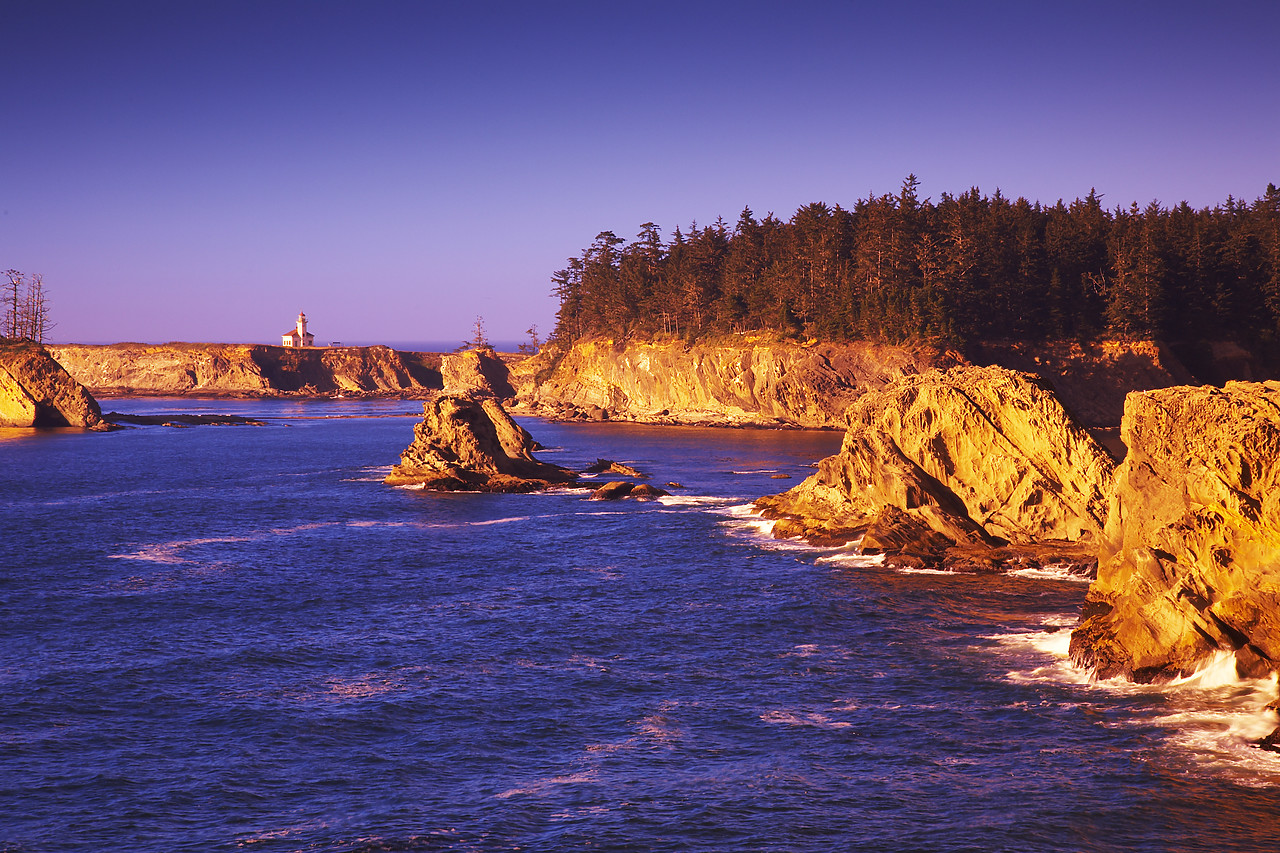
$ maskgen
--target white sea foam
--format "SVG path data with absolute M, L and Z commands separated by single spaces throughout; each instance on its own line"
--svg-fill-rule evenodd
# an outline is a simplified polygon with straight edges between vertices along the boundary
M 243 542 L 250 541 L 250 537 L 210 537 L 148 544 L 131 553 L 108 555 L 113 559 L 124 559 L 145 561 L 166 564 L 186 564 L 197 562 L 183 556 L 181 552 L 188 548 L 206 545 Z
M 1239 678 L 1233 653 L 1219 650 L 1207 658 L 1193 673 L 1165 683 L 1136 684 L 1120 678 L 1098 679 L 1092 671 L 1075 666 L 1069 659 L 1070 627 L 1076 618 L 1064 615 L 1044 620 L 1045 630 L 1021 632 L 989 636 L 1006 650 L 1022 654 L 1024 666 L 1007 673 L 1006 678 L 1015 683 L 1068 684 L 1086 692 L 1100 691 L 1112 694 L 1156 694 L 1166 698 L 1170 711 L 1155 717 L 1136 715 L 1127 722 L 1139 726 L 1156 725 L 1167 730 L 1166 740 L 1188 763 L 1188 769 L 1199 773 L 1226 774 L 1242 784 L 1258 786 L 1280 785 L 1280 755 L 1259 748 L 1256 743 L 1277 728 L 1277 714 L 1267 706 L 1276 700 L 1278 690 L 1276 675 L 1261 679 Z
M 1010 576 L 1047 580 L 1061 580 L 1088 584 L 1094 579 L 1094 571 L 1084 572 L 1071 565 L 1062 564 L 1060 565 L 1049 565 L 1038 568 L 1027 568 L 1019 569 L 1008 572 Z
M 667 507 L 702 506 L 723 506 L 734 502 L 735 498 L 729 498 L 704 495 L 669 495 L 657 498 L 657 502 Z
M 597 778 L 599 772 L 594 769 L 587 771 L 556 776 L 534 781 L 526 785 L 509 789 L 495 795 L 499 799 L 506 799 L 519 795 L 540 795 L 561 786 L 594 782 Z
M 833 730 L 837 730 L 851 728 L 853 724 L 846 721 L 835 720 L 823 713 L 785 710 L 776 710 L 763 713 L 758 718 L 765 722 L 773 724 L 798 727 L 812 727 Z
M 824 555 L 816 560 L 818 564 L 827 564 L 845 567 L 868 567 L 883 566 L 885 558 L 884 554 L 868 555 L 861 554 L 852 549 Z

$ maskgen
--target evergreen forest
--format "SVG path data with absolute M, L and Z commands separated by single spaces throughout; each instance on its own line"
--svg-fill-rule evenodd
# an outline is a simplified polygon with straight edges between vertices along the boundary
M 932 342 L 955 346 L 982 341 L 1114 337 L 1184 341 L 1231 340 L 1260 355 L 1274 353 L 1280 334 L 1280 192 L 1273 184 L 1253 203 L 1230 198 L 1214 208 L 1194 209 L 1186 204 L 1106 209 L 1098 193 L 1050 206 L 978 191 L 920 200 L 916 176 L 908 176 L 898 193 L 860 200 L 849 209 L 817 202 L 802 207 L 786 222 L 744 209 L 732 227 L 722 219 L 704 228 L 694 224 L 664 240 L 657 224 L 645 223 L 631 243 L 607 231 L 553 276 L 554 294 L 561 301 L 553 339 L 565 343 L 585 337 L 705 339 L 728 333 L 754 332 L 837 341 L 866 340 L 888 343 Z

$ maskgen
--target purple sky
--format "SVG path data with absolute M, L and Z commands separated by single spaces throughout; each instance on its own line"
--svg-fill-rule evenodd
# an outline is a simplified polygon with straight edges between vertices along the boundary
M 452 342 L 467 338 L 478 314 L 495 341 L 518 341 L 531 323 L 548 332 L 555 320 L 548 276 L 605 229 L 630 239 L 647 220 L 664 228 L 736 218 L 744 205 L 785 218 L 810 201 L 851 206 L 859 197 L 895 191 L 912 171 L 929 198 L 974 187 L 1051 203 L 1099 191 L 1109 207 L 1152 201 L 1211 206 L 1231 195 L 1251 200 L 1280 178 L 1280 2 L 1273 2 L 764 2 L 261 2 L 0 0 L 4 68 L 0 88 L 0 266 L 45 275 L 58 341 L 181 340 L 275 343 L 304 308 L 319 342 Z

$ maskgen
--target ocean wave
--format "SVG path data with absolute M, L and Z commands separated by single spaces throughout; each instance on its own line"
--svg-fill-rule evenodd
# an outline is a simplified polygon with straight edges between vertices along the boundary
M 1192 673 L 1163 683 L 1137 684 L 1119 677 L 1099 680 L 1093 670 L 1076 666 L 1069 658 L 1070 627 L 1078 620 L 1073 616 L 1046 617 L 1043 630 L 988 635 L 1004 649 L 1023 654 L 1024 667 L 1008 671 L 1005 677 L 1012 683 L 1068 685 L 1086 693 L 1101 692 L 1113 695 L 1160 695 L 1172 706 L 1169 712 L 1152 717 L 1137 713 L 1125 723 L 1143 727 L 1154 724 L 1166 731 L 1165 740 L 1189 762 L 1189 769 L 1211 775 L 1228 775 L 1242 784 L 1257 786 L 1280 786 L 1280 754 L 1258 748 L 1258 741 L 1272 732 L 1280 721 L 1271 706 L 1280 691 L 1275 674 L 1261 679 L 1240 678 L 1232 651 L 1216 651 Z
M 657 498 L 657 502 L 668 507 L 680 507 L 689 506 L 700 507 L 723 506 L 734 502 L 739 499 L 706 495 L 669 495 Z
M 1013 576 L 1045 580 L 1063 580 L 1072 582 L 1089 584 L 1097 576 L 1095 571 L 1082 571 L 1076 566 L 1068 564 L 1060 564 L 1056 565 L 1048 565 L 1037 568 L 1028 568 L 1013 570 L 1006 573 Z

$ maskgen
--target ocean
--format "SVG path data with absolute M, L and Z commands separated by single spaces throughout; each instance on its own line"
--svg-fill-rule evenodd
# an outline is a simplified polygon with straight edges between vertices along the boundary
M 108 434 L 0 430 L 0 851 L 1167 851 L 1260 851 L 1280 848 L 1280 757 L 1250 745 L 1277 724 L 1260 706 L 1277 696 L 1275 680 L 1240 681 L 1222 664 L 1173 686 L 1094 683 L 1065 654 L 1088 580 L 1051 570 L 996 577 L 896 571 L 842 549 L 815 549 L 773 540 L 749 501 L 794 486 L 840 444 L 836 432 L 707 429 L 521 421 L 546 448 L 539 458 L 579 470 L 601 456 L 637 467 L 673 493 L 660 501 L 602 503 L 570 490 L 528 495 L 436 494 L 380 482 L 410 439 L 421 405 L 402 401 L 111 400 L 103 408 L 132 414 L 219 413 L 265 417 L 268 426 L 139 427 Z

